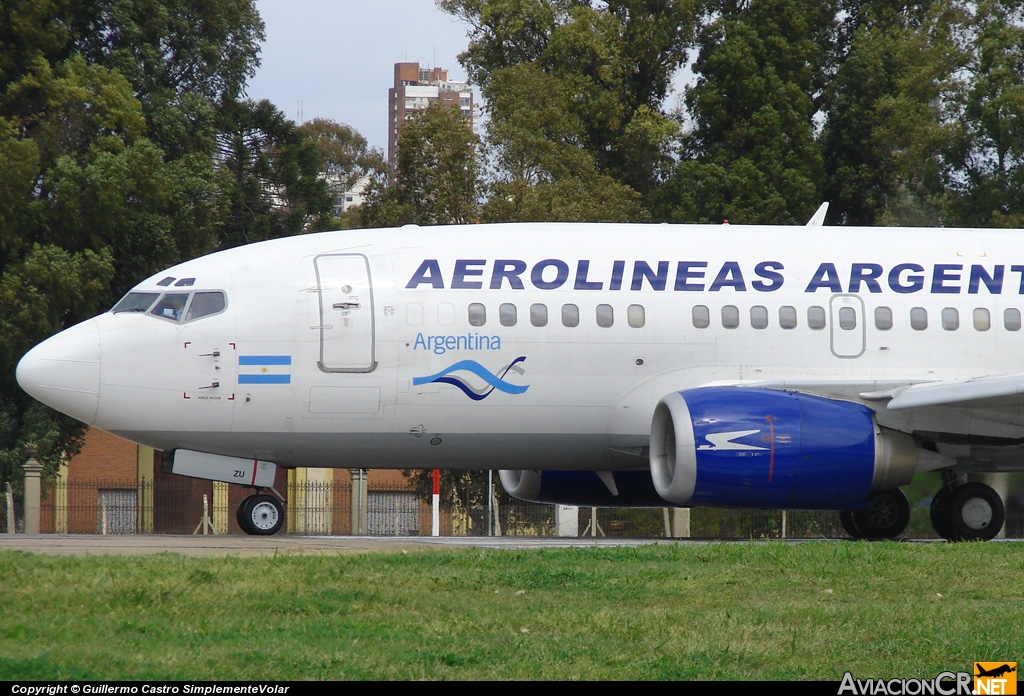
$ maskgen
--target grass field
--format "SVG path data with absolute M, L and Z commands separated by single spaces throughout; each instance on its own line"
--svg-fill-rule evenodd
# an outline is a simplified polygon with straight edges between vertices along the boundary
M 466 550 L 354 555 L 207 558 L 166 555 L 139 557 L 57 557 L 0 551 L 0 679 L 677 679 L 840 679 L 847 670 L 857 677 L 933 677 L 943 670 L 970 671 L 974 660 L 1024 660 L 1024 544 L 774 543 L 770 542 L 602 549 Z

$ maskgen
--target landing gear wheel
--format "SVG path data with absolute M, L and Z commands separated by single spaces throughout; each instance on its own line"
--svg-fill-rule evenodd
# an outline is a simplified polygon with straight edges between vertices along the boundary
M 938 535 L 943 539 L 950 540 L 954 534 L 949 523 L 949 506 L 948 502 L 950 494 L 953 489 L 943 487 L 934 495 L 932 501 L 930 509 L 930 517 L 933 527 Z
M 237 511 L 237 518 L 240 526 L 248 535 L 273 535 L 282 527 L 284 520 L 284 509 L 279 500 L 273 496 L 262 494 L 250 496 L 243 500 Z
M 247 528 L 245 520 L 245 515 L 244 513 L 245 507 L 255 495 L 255 494 L 243 499 L 236 508 L 236 520 L 240 528 L 248 534 L 250 533 Z
M 1005 508 L 999 495 L 990 487 L 982 483 L 971 482 L 950 490 L 943 506 L 946 513 L 946 524 L 951 534 L 946 538 L 952 541 L 991 540 L 999 533 L 1005 520 Z
M 854 512 L 849 510 L 844 510 L 839 512 L 839 518 L 843 528 L 849 536 L 855 539 L 861 539 L 862 535 L 853 517 Z
M 872 539 L 894 539 L 898 537 L 906 530 L 910 516 L 910 506 L 906 495 L 898 488 L 876 492 L 871 496 L 869 507 L 863 509 L 852 511 L 852 519 L 859 533 L 859 538 Z

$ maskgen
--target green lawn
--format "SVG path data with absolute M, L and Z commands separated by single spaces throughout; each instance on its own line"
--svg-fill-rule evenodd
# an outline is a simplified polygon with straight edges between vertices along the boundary
M 974 660 L 1024 660 L 1024 544 L 781 543 L 769 542 L 603 549 L 425 551 L 387 554 L 211 558 L 168 555 L 137 557 L 57 557 L 0 551 L 0 679 L 106 678 L 113 679 L 838 679 L 848 670 L 856 677 L 933 677 L 943 670 L 970 671 Z

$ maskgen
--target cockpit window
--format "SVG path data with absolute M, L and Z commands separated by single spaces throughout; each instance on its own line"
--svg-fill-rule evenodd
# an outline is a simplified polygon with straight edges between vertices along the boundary
M 175 287 L 189 287 L 195 285 L 195 278 L 183 278 L 174 283 Z
M 216 292 L 197 292 L 189 306 L 186 316 L 186 322 L 195 320 L 210 315 L 218 313 L 224 310 L 226 305 L 224 293 L 218 291 Z
M 189 296 L 187 293 L 169 293 L 164 295 L 152 310 L 151 314 L 176 321 L 180 319 L 182 311 L 187 303 Z
M 174 282 L 175 278 L 169 276 L 164 278 L 157 283 L 158 286 L 164 286 L 162 287 L 170 286 Z
M 113 309 L 113 313 L 126 312 L 144 313 L 148 311 L 151 316 L 156 316 L 176 322 L 184 321 L 189 322 L 222 312 L 226 309 L 226 294 L 222 291 L 202 291 L 193 293 L 183 292 L 171 292 L 163 294 L 152 292 L 130 292 Z
M 153 303 L 159 297 L 159 293 L 129 292 L 113 309 L 113 313 L 124 312 L 146 312 Z

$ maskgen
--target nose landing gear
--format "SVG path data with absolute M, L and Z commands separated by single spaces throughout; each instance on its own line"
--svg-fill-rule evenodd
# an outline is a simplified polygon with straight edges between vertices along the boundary
M 236 520 L 243 531 L 250 535 L 272 535 L 279 531 L 283 525 L 285 517 L 284 507 L 279 499 L 271 495 L 263 494 L 257 494 L 245 498 L 239 505 L 236 511 Z

